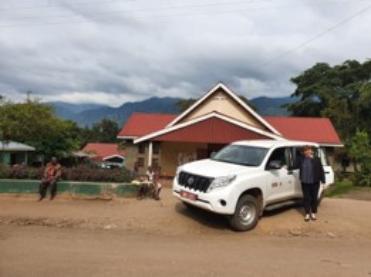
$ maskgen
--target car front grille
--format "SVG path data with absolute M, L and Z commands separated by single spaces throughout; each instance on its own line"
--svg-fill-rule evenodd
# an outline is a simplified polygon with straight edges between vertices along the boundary
M 206 177 L 198 175 L 192 174 L 183 171 L 179 173 L 178 180 L 178 184 L 186 188 L 192 189 L 197 191 L 206 192 L 208 189 L 213 180 L 213 178 Z

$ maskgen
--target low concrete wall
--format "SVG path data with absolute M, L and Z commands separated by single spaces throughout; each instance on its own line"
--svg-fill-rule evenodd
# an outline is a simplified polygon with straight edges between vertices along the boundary
M 60 181 L 58 184 L 58 194 L 69 194 L 73 196 L 84 196 L 108 198 L 117 197 L 136 197 L 138 190 L 138 186 L 127 183 L 106 183 L 84 182 L 77 182 Z M 38 193 L 40 181 L 38 180 L 10 180 L 0 179 L 0 193 L 15 194 L 21 194 Z

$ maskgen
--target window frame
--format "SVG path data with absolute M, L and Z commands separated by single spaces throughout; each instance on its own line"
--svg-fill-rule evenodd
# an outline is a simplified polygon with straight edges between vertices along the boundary
M 271 160 L 271 158 L 275 152 L 279 150 L 284 149 L 284 158 L 285 162 L 282 166 L 281 168 L 285 166 L 288 168 L 286 169 L 290 169 L 292 155 L 291 157 L 290 152 L 290 146 L 281 146 L 271 150 L 273 151 L 269 154 L 269 158 L 268 156 L 264 169 L 269 171 L 272 170 L 268 168 L 269 163 Z

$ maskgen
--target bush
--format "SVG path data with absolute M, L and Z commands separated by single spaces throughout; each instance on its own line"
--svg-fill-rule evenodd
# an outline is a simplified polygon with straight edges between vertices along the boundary
M 371 149 L 370 139 L 366 131 L 357 131 L 357 132 L 352 139 L 349 151 L 354 160 L 360 166 L 359 170 L 356 166 L 355 179 L 355 184 L 359 186 L 371 186 Z
M 62 174 L 62 180 L 81 181 L 107 182 L 130 182 L 132 178 L 131 177 L 130 171 L 124 168 L 105 169 L 90 165 L 80 165 L 75 167 L 63 169 Z
M 132 178 L 131 177 L 130 171 L 124 168 L 107 169 L 103 169 L 96 166 L 90 165 L 80 165 L 75 167 L 67 168 L 63 168 L 62 173 L 62 180 L 69 181 L 80 181 L 103 182 L 130 182 Z M 37 168 L 21 166 L 11 167 L 0 165 L 0 179 L 41 179 L 45 168 Z

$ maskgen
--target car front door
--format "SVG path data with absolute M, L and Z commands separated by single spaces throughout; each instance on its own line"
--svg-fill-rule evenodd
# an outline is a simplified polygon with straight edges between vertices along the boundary
M 277 202 L 283 200 L 288 199 L 293 197 L 295 193 L 295 177 L 289 169 L 290 153 L 290 149 L 285 147 L 275 149 L 271 154 L 267 162 L 266 166 L 266 170 L 268 173 L 267 202 Z M 272 161 L 277 161 L 281 163 L 281 167 L 274 169 L 269 166 Z

